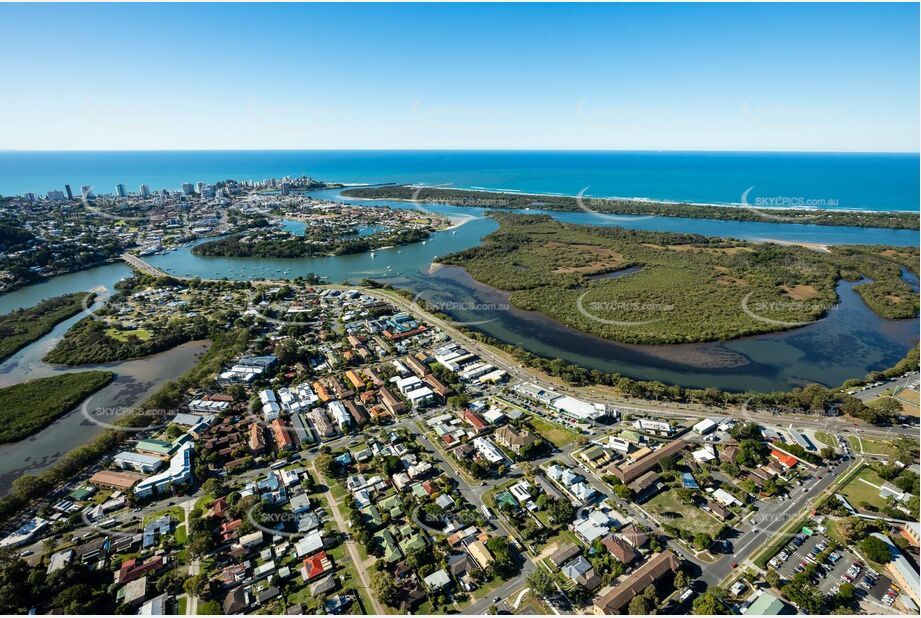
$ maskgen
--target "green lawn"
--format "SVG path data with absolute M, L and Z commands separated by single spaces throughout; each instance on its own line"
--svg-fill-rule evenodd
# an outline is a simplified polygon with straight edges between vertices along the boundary
M 720 522 L 710 515 L 699 508 L 682 503 L 673 489 L 669 489 L 658 494 L 644 504 L 644 509 L 651 513 L 664 525 L 670 525 L 694 533 L 702 532 L 714 535 L 721 526 Z
M 170 515 L 174 522 L 178 522 L 178 524 L 184 523 L 185 518 L 183 509 L 179 506 L 172 506 L 145 516 L 143 522 L 145 525 L 165 515 Z
M 345 487 L 334 479 L 327 477 L 328 486 L 333 497 L 337 502 L 341 502 L 343 498 L 350 494 Z
M 864 437 L 848 436 L 848 441 L 852 449 L 857 453 L 863 453 L 887 456 L 894 456 L 896 452 L 892 444 L 888 441 Z M 861 442 L 863 447 L 861 451 Z
M 110 337 L 119 341 L 127 342 L 131 336 L 135 337 L 141 341 L 145 341 L 150 339 L 152 335 L 150 331 L 146 329 L 123 330 L 113 327 L 105 329 L 105 334 Z
M 891 442 L 889 441 L 869 438 L 861 438 L 864 450 L 865 453 L 882 455 L 888 456 L 892 456 L 896 455 L 896 451 Z
M 768 561 L 779 552 L 781 548 L 789 542 L 792 536 L 807 524 L 808 518 L 804 516 L 786 526 L 773 536 L 767 545 L 753 558 L 753 562 L 761 568 L 764 568 Z
M 841 489 L 840 493 L 846 497 L 853 507 L 863 511 L 861 504 L 865 502 L 879 509 L 886 506 L 885 500 L 879 496 L 879 490 L 861 480 L 862 479 L 881 487 L 885 481 L 878 476 L 871 468 L 867 467 L 862 470 Z
M 557 448 L 563 448 L 572 442 L 579 434 L 558 424 L 549 422 L 534 415 L 530 415 L 529 421 L 536 431 Z
M 836 450 L 838 449 L 838 442 L 833 436 L 826 432 L 821 431 L 817 431 L 815 434 L 815 438 L 823 444 Z
M 197 607 L 197 615 L 218 615 L 222 613 L 222 608 L 220 603 L 215 600 L 199 600 Z
M 297 604 L 301 604 L 305 615 L 311 614 L 316 615 L 318 606 L 316 603 L 316 598 L 310 593 L 309 586 L 305 585 L 303 587 L 287 595 L 287 601 L 289 605 Z
M 361 603 L 366 611 L 374 611 L 369 596 L 370 592 L 364 588 L 356 567 L 351 558 L 351 555 L 345 543 L 340 545 L 326 553 L 332 557 L 342 588 L 351 588 L 356 590 L 361 598 Z
M 195 509 L 199 509 L 203 512 L 207 511 L 211 504 L 214 502 L 215 498 L 209 495 L 205 495 L 198 499 L 195 504 Z
M 178 615 L 185 615 L 187 607 L 188 601 L 188 596 L 183 596 L 178 599 Z

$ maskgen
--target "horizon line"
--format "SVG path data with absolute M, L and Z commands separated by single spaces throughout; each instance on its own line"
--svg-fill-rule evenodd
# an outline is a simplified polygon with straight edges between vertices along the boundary
M 89 149 L 40 149 L 0 148 L 0 153 L 123 153 L 150 152 L 330 152 L 498 152 L 585 152 L 608 153 L 702 153 L 745 154 L 812 154 L 921 155 L 921 150 L 868 151 L 850 150 L 766 150 L 722 149 L 616 148 L 143 148 L 123 149 L 111 148 Z

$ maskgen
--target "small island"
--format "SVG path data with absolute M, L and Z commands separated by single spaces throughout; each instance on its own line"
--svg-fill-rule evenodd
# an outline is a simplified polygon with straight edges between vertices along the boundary
M 500 229 L 484 238 L 480 246 L 442 257 L 439 263 L 464 267 L 477 281 L 510 293 L 510 303 L 521 309 L 538 311 L 583 332 L 630 344 L 669 344 L 725 340 L 798 327 L 821 318 L 839 302 L 836 287 L 840 280 L 860 281 L 855 290 L 873 311 L 887 319 L 908 318 L 918 315 L 918 295 L 902 277 L 903 269 L 917 271 L 919 249 L 910 247 L 853 246 L 833 247 L 826 252 L 799 246 L 748 242 L 698 235 L 629 230 L 616 227 L 596 227 L 562 223 L 546 215 L 490 213 L 500 223 Z
M 366 207 L 334 203 L 316 203 L 308 198 L 298 202 L 297 210 L 276 208 L 267 213 L 235 212 L 229 217 L 235 228 L 231 235 L 195 246 L 192 253 L 203 256 L 281 258 L 320 257 L 363 253 L 377 249 L 409 244 L 426 240 L 433 231 L 447 228 L 450 224 L 448 219 L 429 213 L 413 210 Z M 302 233 L 294 233 L 286 229 L 293 224 L 304 229 Z M 269 216 L 280 218 L 271 222 Z
M 59 323 L 75 315 L 91 304 L 95 294 L 73 293 L 46 299 L 33 307 L 20 309 L 0 317 L 0 361 L 5 360 L 26 346 L 36 341 L 47 334 Z
M 0 389 L 0 420 L 2 424 L 0 431 L 0 444 L 18 441 L 33 435 L 70 411 L 83 400 L 110 383 L 114 377 L 114 373 L 107 371 L 87 371 L 59 375 L 33 380 Z

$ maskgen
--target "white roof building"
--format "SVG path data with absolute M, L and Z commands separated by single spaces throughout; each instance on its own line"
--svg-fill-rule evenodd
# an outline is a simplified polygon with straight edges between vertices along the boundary
M 276 401 L 270 401 L 263 404 L 262 410 L 264 418 L 267 422 L 275 419 L 279 417 L 281 409 L 279 405 Z
M 434 401 L 434 393 L 427 385 L 405 393 L 406 398 L 408 399 L 413 407 L 418 407 L 426 405 Z
M 421 380 L 417 376 L 413 375 L 405 378 L 401 378 L 396 381 L 396 385 L 399 391 L 404 394 L 422 387 L 423 385 Z
M 171 485 L 186 483 L 191 479 L 191 463 L 194 444 L 186 441 L 172 457 L 168 468 L 160 473 L 143 480 L 135 486 L 134 491 L 137 496 L 147 496 L 167 490 Z
M 593 419 L 602 416 L 604 412 L 603 405 L 600 410 L 594 404 L 587 402 L 568 396 L 563 396 L 556 399 L 552 402 L 552 406 L 562 413 L 575 419 L 583 421 Z
M 715 489 L 712 494 L 713 498 L 723 505 L 729 507 L 727 506 L 737 505 L 741 506 L 741 502 L 729 493 L 722 489 Z
M 703 419 L 694 425 L 692 429 L 698 434 L 703 435 L 709 433 L 717 428 L 717 423 L 710 419 Z
M 531 499 L 531 496 L 529 491 L 530 487 L 526 481 L 521 481 L 508 488 L 513 497 L 520 503 L 524 503 Z
M 163 460 L 157 457 L 133 452 L 125 451 L 116 455 L 113 460 L 116 465 L 123 469 L 132 469 L 142 473 L 153 473 L 160 469 L 164 464 Z
M 474 439 L 471 443 L 481 456 L 491 463 L 499 463 L 504 461 L 504 457 L 496 445 L 486 438 L 479 437 Z
M 324 545 L 323 539 L 321 533 L 318 531 L 314 531 L 307 535 L 295 544 L 295 552 L 298 558 L 301 558 L 323 549 Z
M 352 420 L 350 415 L 341 402 L 337 401 L 330 401 L 327 407 L 329 413 L 331 417 L 341 430 L 351 427 Z
M 714 446 L 711 444 L 706 444 L 700 449 L 692 453 L 692 455 L 697 462 L 705 462 L 715 460 L 717 457 Z

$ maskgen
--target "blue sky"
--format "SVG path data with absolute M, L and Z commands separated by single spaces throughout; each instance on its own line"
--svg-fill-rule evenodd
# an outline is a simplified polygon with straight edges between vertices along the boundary
M 327 148 L 793 150 L 838 151 L 919 151 L 919 7 L 915 4 L 625 5 L 422 5 L 217 4 L 195 5 L 16 5 L 0 4 L 0 50 L 4 96 L 0 98 L 0 149 L 322 149 Z

